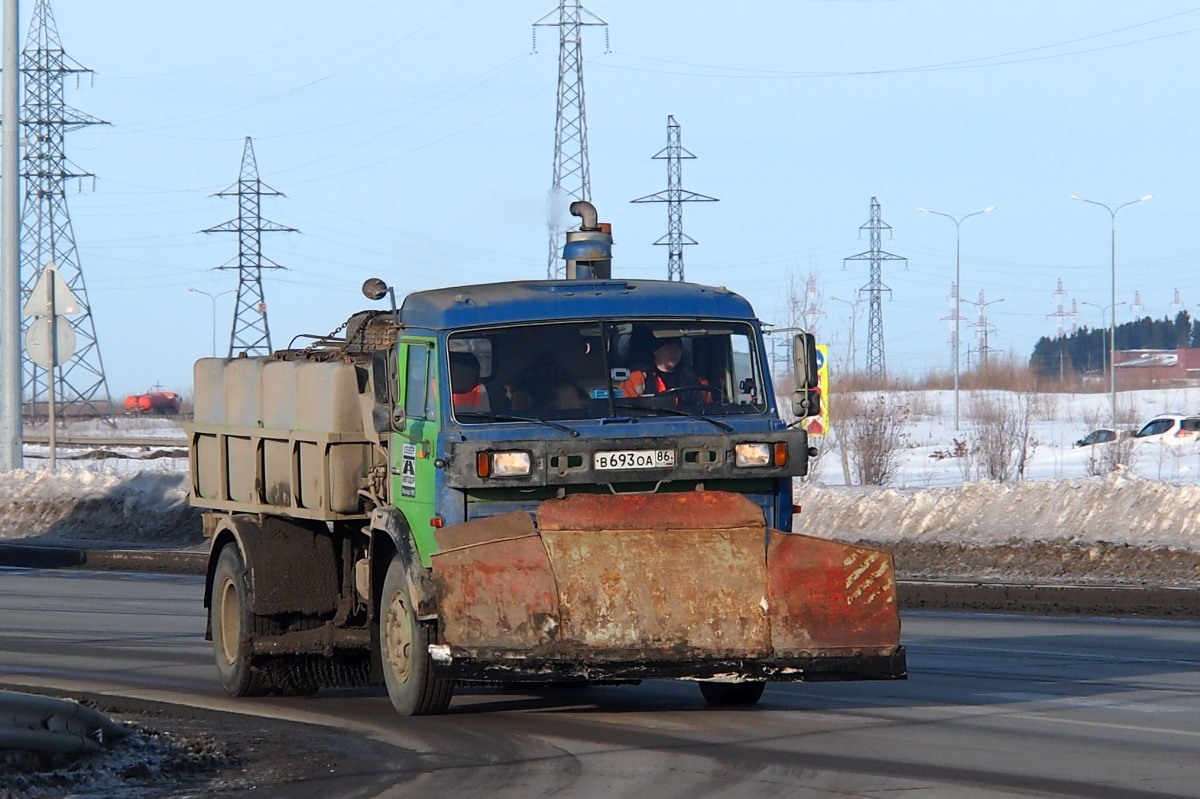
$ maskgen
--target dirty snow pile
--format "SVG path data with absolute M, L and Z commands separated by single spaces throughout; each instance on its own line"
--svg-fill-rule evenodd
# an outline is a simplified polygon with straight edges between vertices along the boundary
M 796 485 L 795 501 L 803 510 L 794 523 L 797 532 L 880 547 L 894 553 L 900 577 L 1134 583 L 1200 586 L 1200 486 L 1149 480 L 1117 472 L 1104 477 L 1019 482 L 1006 485 L 988 481 L 966 483 L 958 486 L 906 489 Z
M 198 796 L 218 772 L 236 767 L 239 762 L 226 745 L 209 735 L 185 735 L 156 730 L 139 723 L 127 722 L 130 735 L 104 750 L 82 754 L 56 754 L 0 749 L 0 799 L 47 799 L 63 797 L 159 797 L 167 794 Z M 245 790 L 246 786 L 239 780 L 228 787 Z M 184 786 L 191 786 L 194 790 L 173 791 Z
M 1036 481 L 1001 484 L 989 481 L 971 482 L 959 486 L 909 489 L 798 486 L 794 497 L 804 510 L 796 522 L 806 528 L 880 542 L 953 543 L 971 546 L 993 546 L 1019 539 L 1029 541 L 1068 540 L 1081 543 L 1103 543 L 1151 548 L 1173 547 L 1200 551 L 1200 485 L 1167 483 L 1114 473 L 1105 477 Z
M 112 470 L 73 469 L 55 472 L 19 470 L 0 474 L 0 539 L 33 538 L 40 544 L 64 540 L 100 541 L 162 546 L 187 546 L 201 541 L 199 513 L 188 505 L 188 478 L 180 473 L 145 470 L 132 473 L 118 473 Z

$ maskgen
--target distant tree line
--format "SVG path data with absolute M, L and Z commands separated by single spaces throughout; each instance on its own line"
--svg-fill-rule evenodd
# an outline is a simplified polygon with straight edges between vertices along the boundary
M 1042 337 L 1035 345 L 1030 362 L 1031 369 L 1040 375 L 1053 377 L 1065 372 L 1083 373 L 1100 372 L 1107 362 L 1109 342 L 1108 328 L 1092 329 L 1084 326 L 1075 333 L 1054 338 Z M 1116 350 L 1169 350 L 1200 346 L 1200 319 L 1193 321 L 1185 309 L 1178 313 L 1173 321 L 1167 316 L 1157 320 L 1147 317 L 1116 326 L 1115 334 Z

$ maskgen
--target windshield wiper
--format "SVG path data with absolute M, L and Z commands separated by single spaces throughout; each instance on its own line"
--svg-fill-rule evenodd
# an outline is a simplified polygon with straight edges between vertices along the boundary
M 627 403 L 615 403 L 614 407 L 635 410 L 643 410 L 660 411 L 666 413 L 704 421 L 708 422 L 716 426 L 723 431 L 731 433 L 735 432 L 735 429 L 726 424 L 705 416 L 673 408 L 669 408 L 656 406 L 637 406 Z
M 537 423 L 561 430 L 568 433 L 573 437 L 579 437 L 579 432 L 564 425 L 548 420 L 488 412 L 455 412 L 457 418 L 473 417 L 491 421 L 515 421 Z

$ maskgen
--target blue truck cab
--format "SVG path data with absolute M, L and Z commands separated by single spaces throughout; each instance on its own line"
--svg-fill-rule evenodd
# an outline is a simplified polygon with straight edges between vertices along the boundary
M 404 513 L 425 563 L 435 550 L 435 529 L 518 510 L 532 511 L 543 500 L 577 493 L 643 493 L 717 490 L 744 494 L 763 510 L 768 527 L 791 530 L 793 477 L 807 473 L 808 444 L 805 431 L 789 427 L 780 419 L 765 355 L 761 325 L 747 300 L 725 288 L 667 281 L 594 279 L 567 281 L 517 281 L 410 293 L 399 310 L 400 336 L 389 362 L 396 364 L 392 487 L 393 504 Z

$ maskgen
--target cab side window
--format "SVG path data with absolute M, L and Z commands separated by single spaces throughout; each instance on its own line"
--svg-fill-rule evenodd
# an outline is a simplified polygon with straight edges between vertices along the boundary
M 423 343 L 407 345 L 406 374 L 404 399 L 405 415 L 411 419 L 424 419 L 429 418 L 426 411 L 427 401 L 430 395 L 437 395 L 429 390 L 428 376 L 429 358 L 429 347 Z

